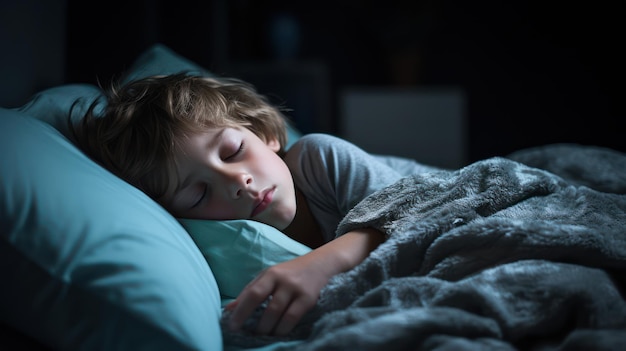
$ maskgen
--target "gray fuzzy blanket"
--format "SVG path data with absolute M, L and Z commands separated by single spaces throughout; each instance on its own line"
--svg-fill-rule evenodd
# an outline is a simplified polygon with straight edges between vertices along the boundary
M 225 344 L 251 347 L 279 341 L 301 339 L 285 348 L 291 350 L 618 350 L 626 345 L 626 167 L 626 155 L 611 150 L 573 145 L 552 145 L 518 152 L 506 158 L 490 158 L 457 170 L 447 170 L 418 174 L 405 178 L 365 199 L 351 211 L 338 227 L 337 235 L 364 225 L 377 227 L 389 236 L 364 262 L 352 270 L 334 277 L 324 289 L 316 308 L 308 315 L 289 338 L 259 337 L 243 333 L 224 333 Z

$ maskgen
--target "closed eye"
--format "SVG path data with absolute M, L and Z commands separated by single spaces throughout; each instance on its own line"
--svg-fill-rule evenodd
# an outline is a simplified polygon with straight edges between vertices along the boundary
M 225 158 L 224 160 L 227 161 L 231 160 L 235 158 L 243 152 L 244 148 L 244 144 L 243 140 L 240 144 L 239 148 L 233 153 Z
M 202 201 L 205 197 L 207 192 L 207 185 L 204 185 L 202 193 L 198 200 L 190 207 L 193 208 L 194 208 L 198 206 Z

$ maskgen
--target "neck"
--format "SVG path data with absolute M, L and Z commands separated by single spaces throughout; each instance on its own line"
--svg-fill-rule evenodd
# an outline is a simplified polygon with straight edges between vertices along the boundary
M 313 249 L 321 246 L 324 242 L 319 225 L 317 223 L 310 210 L 307 202 L 303 194 L 296 187 L 296 200 L 297 208 L 295 217 L 288 227 L 282 231 L 291 238 Z

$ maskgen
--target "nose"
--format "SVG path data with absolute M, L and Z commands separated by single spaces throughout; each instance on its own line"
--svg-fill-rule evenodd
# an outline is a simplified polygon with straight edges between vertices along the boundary
M 247 188 L 251 185 L 253 181 L 253 177 L 249 173 L 237 171 L 238 172 L 229 172 L 225 174 L 227 182 L 227 190 L 230 196 L 234 199 L 240 198 Z

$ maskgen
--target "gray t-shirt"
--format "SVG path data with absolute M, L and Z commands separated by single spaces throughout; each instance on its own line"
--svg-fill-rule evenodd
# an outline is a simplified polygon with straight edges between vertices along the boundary
M 420 164 L 412 160 L 392 156 L 374 155 L 368 153 L 351 143 L 339 138 L 325 134 L 306 134 L 291 146 L 284 159 L 293 176 L 296 187 L 302 192 L 306 199 L 313 216 L 320 226 L 324 240 L 327 242 L 335 238 L 335 230 L 341 220 L 356 204 L 369 195 L 409 174 L 434 170 L 437 168 Z

